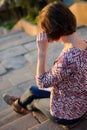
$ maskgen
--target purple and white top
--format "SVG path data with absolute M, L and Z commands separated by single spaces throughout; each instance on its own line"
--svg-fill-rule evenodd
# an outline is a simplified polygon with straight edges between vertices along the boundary
M 58 58 L 54 63 L 52 67 L 46 72 L 38 77 L 36 77 L 36 79 L 38 83 L 40 88 L 45 88 L 52 87 L 51 93 L 50 104 L 50 111 L 52 115 L 61 119 L 65 119 L 70 120 L 75 119 L 81 117 L 86 111 L 87 113 L 87 50 L 81 50 L 77 48 L 74 47 L 70 48 L 70 49 L 62 51 L 62 52 Z

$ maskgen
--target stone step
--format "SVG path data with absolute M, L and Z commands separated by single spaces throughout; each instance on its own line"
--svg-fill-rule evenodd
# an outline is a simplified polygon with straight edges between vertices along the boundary
M 13 111 L 11 108 L 6 108 L 8 109 L 5 109 L 1 111 L 0 112 L 0 127 L 4 125 L 5 124 L 3 120 L 4 119 L 10 115 Z
M 0 38 L 9 36 L 10 35 L 19 34 L 17 33 L 24 32 L 24 30 L 23 29 L 17 30 L 12 30 L 14 29 L 10 30 L 5 29 L 7 28 L 1 27 L 0 28 Z
M 16 120 L 22 117 L 23 115 L 17 113 L 13 111 L 12 112 L 10 111 L 11 112 L 6 114 L 8 115 L 6 115 L 1 119 L 0 123 L 0 127 L 12 122 L 15 120 Z
M 38 124 L 38 125 L 30 129 L 27 130 L 87 130 L 87 120 L 85 120 L 81 122 L 77 125 L 72 128 L 67 128 L 66 126 L 58 125 L 58 124 L 51 121 L 52 120 L 48 120 L 42 123 L 43 124 Z
M 4 60 L 11 57 L 17 57 L 15 56 L 25 55 L 23 54 L 27 53 L 27 51 L 23 46 L 19 45 L 19 46 L 14 47 L 6 49 L 6 50 L 0 52 L 0 61 Z
M 1 26 L 0 27 L 0 38 L 5 36 L 8 35 L 9 32 L 10 31 L 5 28 Z
M 87 26 L 83 26 L 82 28 L 78 28 L 77 31 L 77 33 L 82 39 L 87 40 Z
M 38 121 L 31 115 L 33 114 L 28 114 L 18 119 L 14 120 L 14 121 L 7 124 L 1 127 L 0 126 L 0 130 L 27 130 L 29 127 L 29 129 L 38 124 Z
M 5 36 L 3 37 L 10 35 L 16 34 L 21 32 L 25 32 L 24 31 L 23 29 L 18 30 L 14 30 L 14 29 L 9 30 L 2 26 L 0 26 L 0 37 L 1 37 Z
M 10 47 L 10 48 L 15 46 L 27 43 L 34 41 L 35 41 L 36 37 L 35 36 L 31 36 L 25 33 L 25 32 L 22 32 L 18 33 L 16 35 L 16 33 L 12 35 L 8 35 L 4 37 L 1 37 L 0 40 L 0 51 L 6 49 Z
M 49 120 L 48 120 L 46 121 L 45 121 L 41 124 L 39 124 L 36 126 L 30 129 L 30 128 L 27 130 L 64 130 L 61 126 L 56 123 L 53 122 Z
M 3 37 L 0 37 L 0 44 L 2 42 L 6 42 L 6 40 L 10 40 L 11 38 L 11 40 L 16 38 L 16 40 L 22 37 L 23 36 L 27 36 L 28 38 L 28 35 L 24 32 L 20 32 L 18 33 L 13 33 L 12 35 L 10 34 Z
M 9 74 L 8 80 L 10 81 L 13 86 L 19 86 L 17 85 L 24 83 L 22 82 L 27 82 L 29 80 L 34 80 L 34 76 L 36 75 L 33 74 L 33 70 L 31 70 L 29 65 L 28 65 L 24 67 L 14 71 L 13 72 L 10 76 Z
M 8 34 L 6 35 L 19 35 L 17 34 L 21 33 L 25 31 L 23 29 L 17 30 L 12 30 L 14 29 L 10 30 Z
M 0 111 L 0 119 L 3 119 L 4 118 L 13 112 L 12 108 L 11 107 L 6 109 L 5 109 L 2 111 Z
M 11 107 L 8 109 L 6 109 L 0 112 L 0 127 L 1 127 L 10 123 L 20 118 L 20 120 L 22 116 L 23 117 L 27 115 L 19 114 L 17 113 L 12 110 Z M 47 120 L 47 116 L 46 118 L 41 112 L 37 111 L 35 112 L 33 112 L 31 113 L 34 118 L 39 122 L 37 123 L 41 123 Z
M 32 115 L 37 119 L 39 123 L 41 123 L 49 119 L 43 114 L 39 111 L 36 112 L 32 112 Z

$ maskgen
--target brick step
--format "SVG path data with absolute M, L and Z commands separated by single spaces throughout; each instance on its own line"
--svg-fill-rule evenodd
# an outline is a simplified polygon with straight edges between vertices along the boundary
M 7 124 L 1 127 L 0 126 L 0 130 L 26 130 L 32 128 L 32 127 L 37 125 L 38 123 L 38 121 L 31 115 L 33 114 L 28 114 L 26 115 L 21 117 L 11 122 L 10 122 Z
M 72 128 L 68 128 L 64 126 L 58 125 L 58 124 L 51 121 L 52 120 L 48 120 L 42 123 L 43 124 L 38 124 L 38 125 L 30 129 L 27 130 L 87 130 L 87 120 L 85 120 L 79 123 L 79 124 Z

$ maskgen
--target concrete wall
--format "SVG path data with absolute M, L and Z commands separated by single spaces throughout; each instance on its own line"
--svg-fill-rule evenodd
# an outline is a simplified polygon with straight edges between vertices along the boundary
M 80 3 L 76 3 L 71 6 L 70 9 L 74 14 L 75 15 L 77 20 L 77 24 L 83 25 L 87 25 L 87 2 L 78 2 Z

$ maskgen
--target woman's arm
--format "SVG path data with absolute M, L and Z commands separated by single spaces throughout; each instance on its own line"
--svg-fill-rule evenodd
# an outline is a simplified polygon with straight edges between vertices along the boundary
M 72 55 L 71 56 L 71 52 L 68 58 L 66 55 L 63 55 L 59 58 L 58 59 L 54 64 L 48 71 L 41 75 L 38 75 L 36 78 L 38 85 L 38 87 L 42 88 L 46 88 L 54 86 L 60 84 L 58 83 L 65 81 L 63 80 L 67 80 L 72 76 L 70 75 L 75 75 L 78 71 L 79 73 L 79 70 L 78 59 L 75 57 L 74 58 L 73 55 L 74 54 L 74 56 L 76 55 L 74 53 Z M 74 60 L 69 60 L 72 59 Z
M 46 70 L 46 53 L 44 53 L 40 51 L 38 52 L 37 65 L 36 76 L 38 76 L 44 74 Z
M 44 74 L 46 70 L 46 58 L 47 54 L 48 46 L 49 45 L 47 37 L 45 32 L 40 32 L 37 37 L 37 46 L 38 52 L 37 63 L 36 76 L 36 77 L 40 77 L 39 76 Z M 38 81 L 37 84 L 38 86 Z

